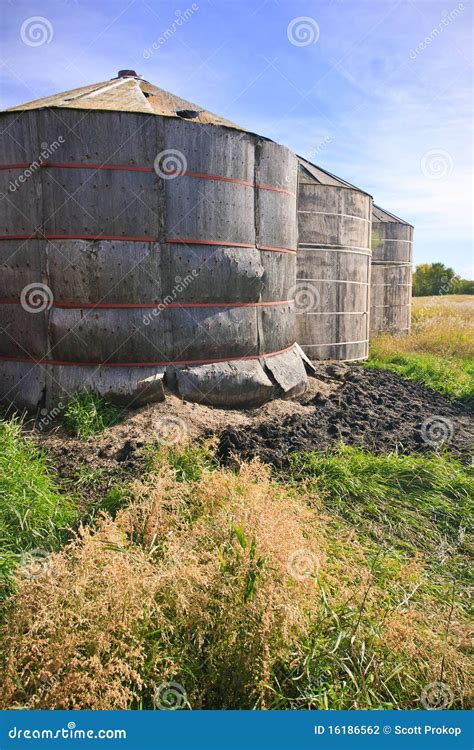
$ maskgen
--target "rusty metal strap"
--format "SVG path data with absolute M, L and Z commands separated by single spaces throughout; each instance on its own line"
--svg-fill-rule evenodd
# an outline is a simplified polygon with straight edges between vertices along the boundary
M 95 235 L 79 234 L 55 234 L 43 233 L 40 229 L 33 233 L 24 235 L 0 235 L 0 241 L 15 240 L 20 240 L 25 241 L 34 239 L 39 240 L 69 240 L 102 241 L 115 241 L 159 243 L 162 241 L 167 244 L 202 245 L 256 249 L 262 251 L 288 253 L 296 255 L 297 251 L 289 248 L 284 248 L 237 242 L 190 238 L 165 238 L 161 241 L 158 237 L 142 236 L 110 235 L 102 234 Z
M 0 362 L 4 361 L 7 362 L 30 363 L 38 365 L 74 366 L 79 367 L 156 367 L 179 366 L 194 366 L 242 361 L 251 361 L 268 358 L 289 352 L 295 347 L 294 343 L 289 346 L 281 350 L 263 354 L 249 355 L 241 357 L 226 357 L 209 359 L 193 360 L 188 360 L 137 362 L 88 362 L 57 360 L 45 358 L 23 357 L 19 357 L 0 355 Z
M 293 304 L 295 300 L 283 300 L 264 302 L 225 302 L 171 303 L 167 304 L 162 302 L 148 303 L 143 304 L 139 303 L 74 303 L 55 301 L 49 306 L 61 309 L 164 309 L 210 308 L 270 307 Z M 21 300 L 12 298 L 0 298 L 0 305 L 22 305 Z
M 156 172 L 154 167 L 147 166 L 125 165 L 68 163 L 44 161 L 40 163 L 36 168 L 34 163 L 26 163 L 0 164 L 0 170 L 41 168 L 70 169 L 82 169 L 95 170 L 122 171 L 148 173 Z M 178 170 L 163 170 L 163 174 L 167 174 L 170 178 L 177 177 L 189 177 L 214 181 L 223 182 L 285 194 L 296 197 L 295 193 L 287 189 L 276 185 L 256 184 L 256 183 L 226 176 Z

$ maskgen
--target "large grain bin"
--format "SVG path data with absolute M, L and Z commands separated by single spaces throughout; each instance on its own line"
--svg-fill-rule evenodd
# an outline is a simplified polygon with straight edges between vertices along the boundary
M 357 361 L 368 357 L 369 320 L 370 244 L 372 197 L 366 193 L 300 158 L 298 198 L 298 231 L 297 281 L 296 292 L 297 340 L 310 359 Z
M 410 328 L 411 315 L 412 259 L 413 227 L 406 222 L 374 204 L 373 208 L 372 239 L 371 300 L 370 325 L 371 335 L 387 332 L 397 334 L 407 333 Z
M 131 71 L 121 71 L 118 78 L 19 106 L 1 114 L 0 174 L 3 211 L 0 232 L 0 400 L 28 407 L 56 404 L 78 389 L 90 388 L 132 404 L 163 397 L 162 378 L 184 398 L 215 404 L 257 404 L 277 395 L 291 396 L 305 389 L 306 377 L 301 352 L 296 345 L 294 305 L 290 292 L 295 284 L 297 157 L 286 148 L 243 130 L 234 124 L 151 85 Z

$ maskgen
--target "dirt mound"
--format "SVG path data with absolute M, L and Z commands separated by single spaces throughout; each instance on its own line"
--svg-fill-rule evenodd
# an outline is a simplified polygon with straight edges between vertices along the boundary
M 238 428 L 250 425 L 255 426 L 267 421 L 281 422 L 287 416 L 299 414 L 302 418 L 313 411 L 309 403 L 316 394 L 327 395 L 339 387 L 339 382 L 329 379 L 322 381 L 310 378 L 310 386 L 305 394 L 297 401 L 274 400 L 260 407 L 244 410 L 217 408 L 183 401 L 169 392 L 165 401 L 122 413 L 118 423 L 105 431 L 85 439 L 80 439 L 70 434 L 67 429 L 57 421 L 47 430 L 41 430 L 33 423 L 28 425 L 32 435 L 42 448 L 46 450 L 58 476 L 77 483 L 77 470 L 83 467 L 85 474 L 102 473 L 104 482 L 99 482 L 99 490 L 122 479 L 141 475 L 145 464 L 146 446 L 153 443 L 170 442 L 199 438 L 205 435 L 218 434 L 226 428 Z
M 461 404 L 450 402 L 438 393 L 419 383 L 401 379 L 398 375 L 382 370 L 367 370 L 360 366 L 327 365 L 318 367 L 317 377 L 340 381 L 340 387 L 326 396 L 317 394 L 306 403 L 313 408 L 308 413 L 287 416 L 280 420 L 269 420 L 258 425 L 227 429 L 221 433 L 218 454 L 225 463 L 230 460 L 233 453 L 246 460 L 258 455 L 263 461 L 284 468 L 288 453 L 296 451 L 323 450 L 340 440 L 350 445 L 363 446 L 372 450 L 386 452 L 396 448 L 408 452 L 434 451 L 444 447 L 469 462 L 473 445 L 474 433 L 472 421 L 466 408 Z

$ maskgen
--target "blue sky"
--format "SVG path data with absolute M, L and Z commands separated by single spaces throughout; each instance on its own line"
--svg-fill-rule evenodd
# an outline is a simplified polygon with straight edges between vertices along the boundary
M 0 109 L 35 98 L 114 77 L 120 68 L 133 68 L 151 82 L 286 145 L 298 153 L 371 193 L 378 204 L 415 224 L 415 263 L 442 261 L 465 277 L 472 277 L 472 4 L 467 0 L 242 0 L 165 0 L 0 0 L 1 28 L 0 69 Z M 40 15 L 44 43 L 33 46 L 21 38 L 28 34 L 28 20 Z M 189 8 L 186 21 L 176 24 Z

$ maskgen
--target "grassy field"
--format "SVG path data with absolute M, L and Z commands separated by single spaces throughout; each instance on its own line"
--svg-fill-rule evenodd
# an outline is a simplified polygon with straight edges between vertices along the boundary
M 412 310 L 412 329 L 410 335 L 401 337 L 381 336 L 371 341 L 369 367 L 380 367 L 391 370 L 407 378 L 421 381 L 450 397 L 466 401 L 472 401 L 474 394 L 474 296 L 466 295 L 454 295 L 450 296 L 426 297 L 413 298 Z
M 121 481 L 88 502 L 87 484 L 60 484 L 54 477 L 54 468 L 14 419 L 0 424 L 0 524 L 4 606 L 0 657 L 3 676 L 0 707 L 123 709 L 183 708 L 260 709 L 466 708 L 471 707 L 469 589 L 472 579 L 472 542 L 469 535 L 474 489 L 472 470 L 446 454 L 375 454 L 341 444 L 330 452 L 296 453 L 285 477 L 254 461 L 235 471 L 218 466 L 212 443 L 147 447 L 147 462 L 140 481 Z M 403 339 L 383 337 L 374 343 L 371 365 L 406 368 L 399 371 L 448 392 L 436 369 L 449 345 L 449 361 L 467 367 L 472 345 L 466 334 L 466 300 L 417 301 L 412 335 Z M 67 424 L 79 435 L 103 428 L 116 417 L 102 401 L 75 399 Z M 454 374 L 448 395 L 467 397 L 460 375 Z M 435 684 L 444 685 L 438 704 Z

